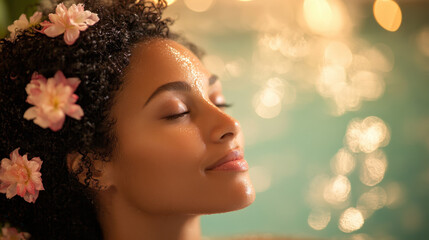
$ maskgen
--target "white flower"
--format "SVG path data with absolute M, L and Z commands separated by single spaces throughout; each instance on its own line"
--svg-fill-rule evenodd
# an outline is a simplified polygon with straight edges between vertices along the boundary
M 17 35 L 24 30 L 35 26 L 40 23 L 42 17 L 42 13 L 37 11 L 31 16 L 29 22 L 25 14 L 21 14 L 21 15 L 18 20 L 15 20 L 12 25 L 9 25 L 7 29 L 10 31 L 10 36 L 9 41 L 14 41 L 15 40 Z

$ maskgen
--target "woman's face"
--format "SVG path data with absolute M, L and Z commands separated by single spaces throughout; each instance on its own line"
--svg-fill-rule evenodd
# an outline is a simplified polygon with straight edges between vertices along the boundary
M 205 214 L 225 212 L 241 209 L 249 205 L 254 201 L 255 195 L 247 170 L 237 171 L 211 171 L 206 169 L 235 148 L 243 148 L 243 136 L 238 121 L 225 113 L 224 109 L 215 105 L 225 103 L 220 81 L 215 79 L 194 54 L 186 48 L 174 41 L 165 39 L 154 39 L 137 45 L 133 51 L 123 87 L 112 110 L 113 117 L 117 119 L 116 128 L 118 143 L 113 159 L 112 178 L 118 195 L 133 206 L 143 211 L 154 213 L 176 213 Z

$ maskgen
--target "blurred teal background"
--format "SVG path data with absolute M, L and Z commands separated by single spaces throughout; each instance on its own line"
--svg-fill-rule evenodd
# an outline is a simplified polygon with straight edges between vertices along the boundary
M 238 211 L 201 217 L 204 236 L 224 236 L 254 233 L 270 233 L 284 236 L 360 240 L 381 239 L 392 240 L 429 240 L 429 1 L 353 0 L 176 0 L 171 3 L 165 14 L 176 19 L 173 30 L 180 32 L 206 50 L 207 55 L 203 60 L 206 66 L 221 77 L 226 100 L 235 105 L 228 112 L 241 122 L 246 140 L 245 154 L 250 166 L 250 173 L 257 193 L 255 202 L 247 208 Z M 0 0 L 0 33 L 5 35 L 7 26 L 22 13 L 31 14 L 35 10 L 28 6 L 37 1 L 11 0 Z

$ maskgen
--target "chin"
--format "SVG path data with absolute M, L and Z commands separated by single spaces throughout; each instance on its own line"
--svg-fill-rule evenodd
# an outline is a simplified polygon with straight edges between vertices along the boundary
M 209 207 L 204 212 L 204 214 L 210 214 L 230 212 L 239 210 L 247 207 L 253 203 L 255 199 L 255 191 L 253 186 L 249 178 L 247 178 L 240 183 L 236 182 L 232 188 L 225 192 L 216 201 L 212 201 Z

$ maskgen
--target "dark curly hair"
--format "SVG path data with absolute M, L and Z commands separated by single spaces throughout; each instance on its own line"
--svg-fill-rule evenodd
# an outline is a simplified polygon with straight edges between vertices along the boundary
M 12 226 L 32 234 L 31 239 L 103 239 L 94 199 L 93 188 L 88 186 L 93 181 L 91 169 L 92 164 L 88 154 L 95 154 L 102 157 L 112 153 L 116 142 L 113 129 L 116 120 L 109 117 L 109 111 L 114 103 L 115 96 L 121 89 L 124 74 L 129 63 L 132 49 L 135 44 L 152 38 L 168 38 L 180 42 L 201 58 L 204 52 L 178 34 L 171 33 L 168 28 L 174 20 L 167 18 L 162 18 L 162 14 L 167 5 L 164 0 L 160 0 L 156 4 L 152 1 L 116 0 L 106 4 L 106 0 L 83 0 L 86 9 L 98 14 L 100 21 L 82 32 L 76 42 L 71 46 L 64 44 L 63 35 L 51 38 L 31 30 L 26 30 L 20 34 L 14 42 L 0 38 L 0 159 L 8 157 L 10 152 L 19 147 L 21 155 L 27 153 L 29 158 L 40 157 L 43 162 L 41 170 L 44 188 L 35 203 L 29 203 L 20 197 L 7 198 L 3 193 L 0 197 L 0 223 L 9 222 Z M 67 117 L 62 128 L 56 132 L 41 127 L 23 118 L 24 113 L 31 105 L 26 102 L 27 95 L 25 89 L 31 78 L 32 73 L 36 71 L 46 77 L 51 77 L 60 69 L 66 77 L 78 77 L 81 81 L 75 93 L 79 96 L 78 103 L 83 109 L 84 115 L 80 121 Z M 82 163 L 77 173 L 69 173 L 66 160 L 67 153 L 77 152 L 83 155 Z M 80 183 L 76 177 L 86 169 L 85 184 Z M 44 17 L 55 9 L 43 9 Z

